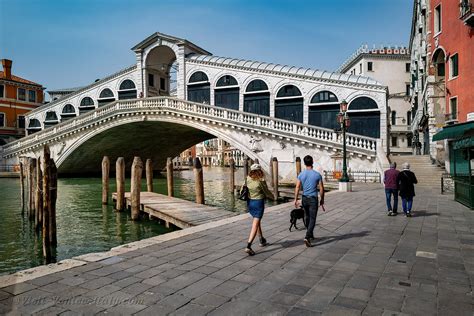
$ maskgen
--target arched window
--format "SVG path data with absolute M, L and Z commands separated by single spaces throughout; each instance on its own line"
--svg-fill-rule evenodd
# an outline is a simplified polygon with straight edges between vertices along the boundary
M 253 113 L 266 116 L 270 116 L 270 93 L 267 84 L 263 80 L 257 79 L 252 81 L 247 85 L 246 92 L 244 95 L 244 111 L 246 112 Z
M 239 87 L 237 81 L 234 77 L 229 75 L 222 76 L 217 82 L 215 89 L 215 100 L 214 102 L 216 106 L 234 110 L 239 110 Z
M 32 134 L 41 130 L 41 124 L 39 120 L 35 119 L 30 119 L 29 122 L 27 130 L 28 134 Z
M 311 99 L 309 106 L 309 124 L 326 128 L 334 129 L 338 127 L 336 117 L 339 112 L 339 104 L 338 99 L 336 95 L 329 91 L 322 91 L 315 94 Z
M 44 127 L 46 128 L 55 125 L 59 122 L 57 115 L 55 111 L 48 111 L 45 116 Z
M 366 97 L 359 97 L 350 102 L 348 106 L 348 112 L 351 122 L 348 132 L 375 138 L 380 138 L 380 112 L 378 108 L 377 104 L 373 99 Z
M 80 114 L 85 113 L 91 110 L 95 109 L 94 101 L 89 97 L 85 97 L 81 100 L 80 104 L 79 109 Z
M 109 89 L 107 88 L 103 90 L 102 90 L 99 96 L 98 101 L 98 105 L 99 107 L 112 102 L 116 100 L 115 99 L 113 92 Z
M 120 100 L 129 99 L 133 99 L 137 98 L 137 92 L 136 87 L 133 81 L 129 79 L 123 81 L 120 85 L 118 93 L 118 99 Z
M 61 114 L 61 121 L 63 121 L 67 120 L 76 116 L 76 112 L 74 106 L 71 104 L 66 104 L 63 108 Z
M 210 83 L 207 76 L 204 72 L 198 71 L 191 75 L 189 80 L 187 88 L 188 92 L 188 100 L 190 101 L 208 104 L 210 104 Z
M 292 85 L 286 85 L 279 90 L 275 99 L 275 117 L 278 118 L 303 123 L 303 99 L 302 95 L 300 91 L 296 86 Z

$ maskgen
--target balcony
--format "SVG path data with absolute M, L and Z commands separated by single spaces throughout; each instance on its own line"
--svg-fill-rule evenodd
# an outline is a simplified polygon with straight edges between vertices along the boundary
M 458 123 L 457 113 L 449 113 L 445 114 L 445 125 L 450 125 Z
M 460 6 L 460 19 L 467 25 L 474 27 L 474 15 L 473 4 L 469 1 L 471 0 L 462 0 L 459 6 Z
M 411 131 L 411 125 L 391 125 L 390 127 L 390 131 L 393 133 L 405 133 Z

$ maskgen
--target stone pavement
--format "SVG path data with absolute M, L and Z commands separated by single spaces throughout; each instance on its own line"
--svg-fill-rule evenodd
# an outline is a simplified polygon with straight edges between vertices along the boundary
M 379 185 L 358 185 L 352 193 L 331 193 L 326 198 L 326 212 L 319 211 L 315 246 L 307 249 L 302 242 L 304 231 L 288 231 L 290 204 L 276 207 L 266 213 L 262 222 L 264 233 L 271 245 L 262 248 L 255 244 L 256 255 L 250 258 L 242 252 L 251 225 L 248 218 L 108 258 L 0 289 L 0 314 L 50 314 L 73 315 L 83 314 L 192 315 L 361 315 L 473 315 L 474 251 L 474 212 L 453 201 L 451 196 L 441 196 L 432 189 L 419 189 L 415 198 L 413 218 L 386 216 L 383 191 Z

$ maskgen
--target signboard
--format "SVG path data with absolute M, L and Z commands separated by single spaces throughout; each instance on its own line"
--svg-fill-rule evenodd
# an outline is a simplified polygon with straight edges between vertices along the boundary
M 474 112 L 471 112 L 467 114 L 467 121 L 474 121 Z

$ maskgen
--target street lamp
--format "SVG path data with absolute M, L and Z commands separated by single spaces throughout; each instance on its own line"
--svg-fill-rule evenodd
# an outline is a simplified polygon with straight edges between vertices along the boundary
M 347 173 L 347 169 L 346 148 L 346 131 L 347 129 L 350 125 L 350 119 L 347 113 L 347 110 L 348 104 L 344 99 L 340 104 L 340 111 L 337 115 L 337 121 L 341 126 L 343 141 L 343 159 L 342 176 L 340 180 L 339 181 L 344 183 L 348 183 L 349 181 L 349 177 Z

